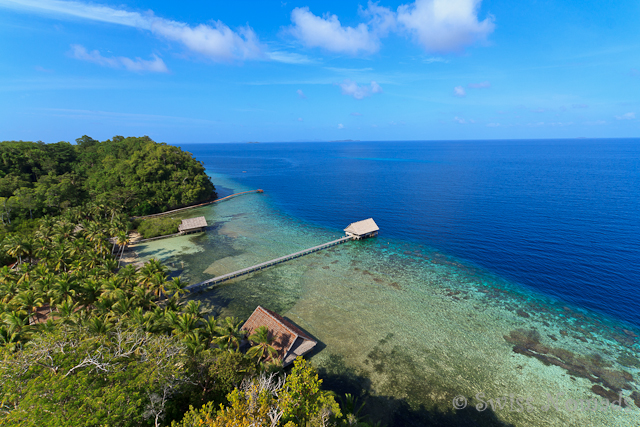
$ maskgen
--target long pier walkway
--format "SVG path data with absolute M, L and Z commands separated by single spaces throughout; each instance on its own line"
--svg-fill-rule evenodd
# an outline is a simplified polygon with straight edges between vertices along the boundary
M 192 285 L 187 286 L 186 289 L 192 292 L 213 285 L 244 275 L 296 258 L 315 252 L 322 250 L 329 247 L 341 244 L 354 239 L 354 236 L 348 236 L 330 242 L 307 249 L 259 264 L 227 274 L 209 279 L 205 281 Z
M 152 218 L 179 212 L 208 205 L 216 203 L 233 198 L 240 195 L 252 193 L 261 193 L 265 192 L 261 189 L 256 189 L 258 190 L 253 190 L 237 193 L 221 198 L 215 200 L 202 203 L 195 205 L 188 206 L 164 212 L 160 213 L 142 216 L 135 216 L 131 219 L 145 219 Z

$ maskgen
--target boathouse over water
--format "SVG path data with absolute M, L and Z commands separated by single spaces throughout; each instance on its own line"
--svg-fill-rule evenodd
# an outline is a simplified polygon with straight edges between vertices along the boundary
M 302 356 L 312 350 L 318 342 L 312 338 L 291 322 L 274 312 L 265 308 L 258 306 L 240 330 L 246 331 L 248 335 L 253 334 L 258 327 L 265 326 L 269 329 L 269 335 L 273 340 L 272 345 L 278 353 L 278 357 L 282 362 L 284 367 L 290 364 L 299 356 Z
M 202 217 L 191 218 L 182 220 L 182 223 L 179 225 L 178 230 L 180 233 L 185 234 L 195 232 L 199 232 L 203 231 L 207 227 L 207 223 L 205 217 L 201 216 Z
M 375 236 L 378 234 L 379 228 L 373 219 L 371 218 L 368 219 L 352 223 L 346 228 L 344 230 L 347 236 L 351 237 L 356 240 L 364 239 L 365 238 Z

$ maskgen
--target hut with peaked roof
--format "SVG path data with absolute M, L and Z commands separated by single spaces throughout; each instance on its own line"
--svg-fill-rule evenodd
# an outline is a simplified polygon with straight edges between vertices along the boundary
M 265 326 L 269 329 L 269 335 L 273 340 L 272 345 L 276 350 L 279 358 L 282 362 L 284 367 L 290 364 L 299 356 L 302 356 L 308 353 L 316 346 L 317 342 L 309 335 L 303 331 L 292 322 L 272 311 L 258 306 L 240 330 L 246 331 L 248 335 L 253 334 L 258 327 Z
M 371 218 L 353 223 L 351 223 L 348 227 L 344 229 L 346 235 L 352 237 L 357 240 L 363 239 L 369 237 L 375 236 L 378 234 L 379 228 L 373 219 Z
M 183 219 L 181 224 L 179 225 L 178 229 L 180 233 L 185 234 L 195 232 L 199 232 L 204 231 L 207 226 L 206 218 L 203 216 L 199 217 L 186 219 Z

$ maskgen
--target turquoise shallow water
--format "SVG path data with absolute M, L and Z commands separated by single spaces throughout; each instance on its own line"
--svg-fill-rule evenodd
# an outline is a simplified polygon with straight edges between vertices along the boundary
M 531 292 L 479 268 L 422 245 L 384 237 L 384 228 L 378 238 L 359 242 L 351 242 L 239 278 L 196 295 L 214 315 L 247 317 L 259 303 L 288 317 L 314 335 L 322 343 L 312 359 L 331 388 L 369 395 L 368 411 L 391 425 L 466 425 L 474 421 L 480 425 L 554 426 L 565 425 L 598 426 L 637 426 L 640 410 L 631 400 L 625 411 L 595 410 L 575 406 L 578 401 L 590 402 L 598 397 L 592 390 L 598 375 L 629 398 L 633 390 L 640 390 L 640 363 L 637 336 L 640 332 L 606 318 Z M 141 258 L 158 257 L 193 283 L 341 237 L 342 231 L 305 223 L 281 213 L 268 193 L 242 196 L 182 215 L 205 215 L 211 226 L 207 233 L 151 242 L 135 248 Z M 239 191 L 249 190 L 222 175 L 211 174 L 216 185 Z M 466 396 L 472 409 L 455 411 L 452 402 L 456 396 Z M 474 406 L 493 398 L 494 406 L 480 412 Z M 551 364 L 543 357 L 552 355 L 562 363 Z M 554 397 L 555 405 L 545 410 L 550 395 Z M 529 399 L 529 406 L 517 405 Z

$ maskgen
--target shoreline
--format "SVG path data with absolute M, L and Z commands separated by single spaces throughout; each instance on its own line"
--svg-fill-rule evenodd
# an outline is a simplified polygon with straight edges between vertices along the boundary
M 597 396 L 591 391 L 592 383 L 584 378 L 570 379 L 566 370 L 544 364 L 540 359 L 516 353 L 506 338 L 516 330 L 538 330 L 540 343 L 550 349 L 561 349 L 579 359 L 598 351 L 615 368 L 629 371 L 638 379 L 640 369 L 623 367 L 617 360 L 633 348 L 626 340 L 620 322 L 570 306 L 546 296 L 535 295 L 526 289 L 426 246 L 382 236 L 368 242 L 350 243 L 332 251 L 314 254 L 240 278 L 194 296 L 217 315 L 246 316 L 259 304 L 288 317 L 319 339 L 326 347 L 310 358 L 331 384 L 338 384 L 339 372 L 347 372 L 371 383 L 370 392 L 375 396 L 405 400 L 412 407 L 423 405 L 451 410 L 452 391 L 472 397 L 479 391 L 498 395 L 507 383 L 510 392 L 533 395 L 539 400 L 546 390 L 563 391 L 576 399 Z M 265 199 L 243 199 L 201 211 L 216 225 L 206 235 L 172 239 L 142 251 L 166 256 L 168 261 L 183 260 L 186 266 L 180 272 L 192 278 L 222 274 L 263 261 L 334 234 L 334 230 L 314 225 L 279 211 Z M 612 424 L 613 419 L 599 413 L 594 419 L 562 412 L 546 424 L 540 414 L 500 414 L 501 420 L 521 425 Z M 218 177 L 231 187 L 229 178 Z

